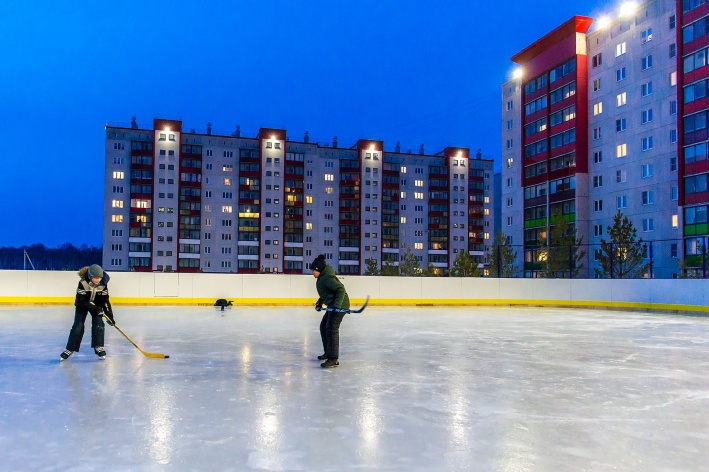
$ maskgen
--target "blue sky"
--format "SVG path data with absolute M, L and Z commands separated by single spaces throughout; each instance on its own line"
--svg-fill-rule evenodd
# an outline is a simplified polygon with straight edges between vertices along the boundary
M 422 142 L 428 154 L 452 145 L 479 149 L 500 163 L 500 85 L 512 68 L 509 57 L 575 14 L 594 16 L 617 7 L 617 2 L 579 1 L 508 1 L 486 2 L 470 0 L 399 2 L 381 0 L 235 1 L 107 2 L 0 2 L 0 105 L 0 137 L 3 143 L 0 182 L 1 247 L 40 243 L 53 246 L 63 243 L 101 245 L 103 217 L 104 126 L 108 122 L 128 123 L 134 114 L 140 124 L 151 125 L 155 116 L 182 118 L 184 128 L 204 129 L 209 121 L 215 131 L 231 132 L 238 123 L 245 134 L 255 134 L 261 126 L 284 128 L 297 140 L 308 130 L 312 141 L 329 142 L 337 135 L 340 146 L 349 146 L 362 137 L 382 139 L 389 150 L 400 140 L 402 148 L 417 151 Z

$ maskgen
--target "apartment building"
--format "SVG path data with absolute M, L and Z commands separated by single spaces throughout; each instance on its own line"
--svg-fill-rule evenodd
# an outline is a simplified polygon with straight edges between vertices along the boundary
M 152 128 L 138 126 L 134 119 L 130 126 L 106 126 L 106 160 L 104 218 L 104 266 L 109 270 L 251 273 L 309 273 L 308 265 L 316 255 L 323 254 L 339 274 L 363 274 L 370 258 L 381 268 L 387 261 L 397 266 L 410 248 L 423 268 L 431 264 L 440 270 L 451 267 L 459 251 L 468 251 L 481 265 L 490 249 L 493 224 L 493 161 L 470 155 L 468 148 L 450 147 L 432 155 L 401 152 L 398 144 L 393 152 L 385 151 L 383 141 L 362 139 L 347 149 L 339 147 L 335 137 L 330 145 L 309 142 L 307 132 L 300 142 L 287 138 L 286 130 L 261 128 L 256 137 L 243 137 L 238 131 L 229 135 L 207 132 L 183 131 L 181 120 L 155 119 Z
M 509 103 L 520 102 L 519 109 L 509 110 L 503 105 L 503 155 L 508 155 L 508 164 L 503 159 L 503 182 L 516 179 L 521 183 L 512 187 L 523 192 L 523 201 L 503 208 L 503 221 L 519 219 L 523 222 L 524 265 L 525 276 L 535 277 L 541 267 L 538 249 L 553 223 L 550 218 L 558 211 L 583 240 L 587 252 L 584 275 L 593 276 L 601 238 L 609 239 L 606 230 L 619 210 L 633 222 L 639 237 L 648 242 L 653 264 L 649 277 L 672 277 L 682 256 L 683 216 L 681 209 L 684 177 L 681 157 L 686 148 L 677 116 L 682 114 L 682 71 L 678 71 L 681 54 L 677 17 L 681 18 L 683 6 L 667 0 L 650 0 L 639 4 L 625 3 L 610 17 L 596 20 L 583 16 L 574 17 L 511 58 L 520 67 L 521 75 L 503 84 L 503 99 Z M 509 134 L 518 132 L 519 145 L 510 147 Z M 694 245 L 684 243 L 686 255 L 697 248 L 696 238 Z M 516 120 L 520 125 L 504 129 Z M 519 238 L 519 230 L 507 233 Z M 705 142 L 703 160 L 707 162 Z

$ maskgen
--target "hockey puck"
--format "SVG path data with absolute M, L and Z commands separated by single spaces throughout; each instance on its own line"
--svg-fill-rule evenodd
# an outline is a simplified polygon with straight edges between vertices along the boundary
M 166 359 L 170 357 L 169 355 L 165 355 L 164 358 L 166 358 Z

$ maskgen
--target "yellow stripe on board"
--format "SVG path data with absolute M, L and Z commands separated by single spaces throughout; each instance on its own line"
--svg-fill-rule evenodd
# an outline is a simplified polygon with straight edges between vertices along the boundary
M 697 305 L 655 303 L 633 302 L 617 302 L 593 300 L 545 300 L 523 299 L 370 299 L 370 306 L 516 306 L 593 308 L 606 308 L 636 310 L 702 313 L 709 313 L 709 306 Z M 153 298 L 111 297 L 112 305 L 137 306 L 177 306 L 214 305 L 215 298 L 181 298 L 175 297 Z M 234 301 L 234 306 L 311 306 L 315 301 L 311 298 L 251 298 L 225 297 Z M 12 297 L 2 296 L 0 300 L 0 304 L 61 305 L 73 305 L 74 297 L 42 297 L 40 302 L 37 297 Z M 363 304 L 365 299 L 352 298 L 351 302 L 352 308 L 357 308 Z

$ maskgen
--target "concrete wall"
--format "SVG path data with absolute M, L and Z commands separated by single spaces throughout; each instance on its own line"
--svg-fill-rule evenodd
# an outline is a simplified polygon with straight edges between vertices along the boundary
M 694 312 L 709 312 L 709 280 L 645 279 L 633 280 L 508 279 L 381 277 L 350 276 L 341 278 L 347 289 L 354 306 L 360 305 L 368 294 L 372 305 L 521 305 L 603 307 Z M 180 305 L 213 304 L 218 297 L 234 300 L 235 304 L 268 305 L 302 305 L 313 304 L 317 298 L 314 277 L 307 275 L 289 275 L 191 274 L 116 272 L 111 274 L 109 288 L 113 304 L 158 305 Z M 74 272 L 50 271 L 0 271 L 0 303 L 72 304 L 79 278 Z

